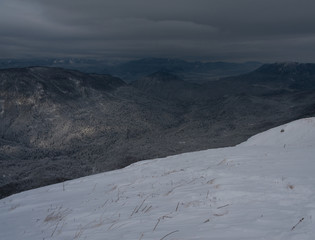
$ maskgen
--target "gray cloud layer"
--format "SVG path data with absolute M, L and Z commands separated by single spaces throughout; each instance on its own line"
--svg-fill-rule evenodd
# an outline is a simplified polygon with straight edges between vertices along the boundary
M 315 1 L 311 0 L 162 0 L 65 0 L 0 0 L 0 58 L 39 57 L 94 57 L 117 58 L 158 57 L 175 57 L 197 59 L 239 61 L 253 60 L 268 61 L 310 61 L 315 62 Z

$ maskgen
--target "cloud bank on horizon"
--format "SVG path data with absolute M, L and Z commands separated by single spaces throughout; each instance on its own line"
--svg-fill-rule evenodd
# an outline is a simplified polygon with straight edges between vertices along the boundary
M 80 0 L 56 1 L 42 0 L 2 0 L 0 4 L 0 58 L 51 57 L 127 58 L 152 57 L 170 57 L 205 60 L 240 61 L 256 60 L 261 61 L 292 61 L 315 62 L 315 29 L 313 25 L 315 18 L 313 11 L 315 7 L 315 2 L 311 0 L 212 0 L 161 0 L 157 1 L 149 0 L 135 0 L 131 1 L 121 0 L 92 0 L 88 1 Z

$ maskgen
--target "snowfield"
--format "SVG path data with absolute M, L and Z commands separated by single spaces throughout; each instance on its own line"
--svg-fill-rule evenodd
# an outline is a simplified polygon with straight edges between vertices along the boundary
M 37 240 L 49 239 L 68 240 L 72 239 L 103 240 L 171 240 L 215 239 L 226 240 L 237 239 L 294 240 L 315 239 L 315 117 L 296 121 L 270 130 L 252 137 L 246 142 L 234 147 L 209 150 L 178 155 L 165 158 L 139 162 L 123 169 L 82 178 L 21 193 L 0 200 L 0 240 Z

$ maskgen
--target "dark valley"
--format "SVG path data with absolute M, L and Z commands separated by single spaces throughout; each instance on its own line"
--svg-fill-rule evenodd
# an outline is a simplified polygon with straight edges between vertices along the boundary
M 43 67 L 9 68 L 0 70 L 0 198 L 17 192 L 87 175 L 120 168 L 137 161 L 204 149 L 236 145 L 257 133 L 278 125 L 300 118 L 315 115 L 315 64 L 282 63 L 264 65 L 253 71 L 239 75 L 199 82 L 186 80 L 193 75 L 165 68 L 146 70 L 140 74 L 132 73 L 135 79 L 129 78 L 127 83 L 121 79 L 112 75 L 90 74 L 61 68 Z

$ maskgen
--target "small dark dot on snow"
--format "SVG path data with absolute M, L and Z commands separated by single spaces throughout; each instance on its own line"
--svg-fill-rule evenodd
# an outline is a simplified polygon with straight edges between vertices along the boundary
M 281 129 L 280 133 L 281 131 L 281 133 L 284 132 L 284 129 Z

